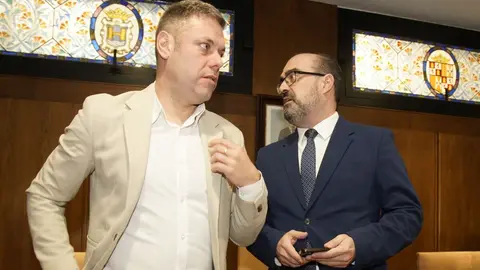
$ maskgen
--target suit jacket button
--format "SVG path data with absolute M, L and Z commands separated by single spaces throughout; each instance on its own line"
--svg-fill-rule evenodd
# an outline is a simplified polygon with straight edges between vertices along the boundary
M 257 207 L 257 211 L 260 212 L 261 212 L 263 208 L 261 204 Z
M 310 223 L 310 219 L 308 218 L 306 218 L 305 221 L 304 221 L 306 225 L 309 225 Z

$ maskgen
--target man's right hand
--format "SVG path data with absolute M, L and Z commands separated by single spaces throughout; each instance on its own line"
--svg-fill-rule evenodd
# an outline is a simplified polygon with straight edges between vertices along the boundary
M 301 257 L 295 249 L 293 245 L 297 242 L 297 239 L 304 239 L 307 237 L 307 233 L 293 230 L 291 230 L 284 235 L 278 242 L 276 250 L 277 258 L 283 266 L 294 267 L 299 267 L 309 262 L 306 259 Z

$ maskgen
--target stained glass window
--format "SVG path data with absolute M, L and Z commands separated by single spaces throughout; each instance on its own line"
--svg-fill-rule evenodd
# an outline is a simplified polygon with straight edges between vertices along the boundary
M 158 21 L 170 3 L 164 2 L 109 1 L 93 0 L 0 0 L 0 54 L 13 55 L 98 63 L 111 63 L 115 54 L 119 65 L 155 68 L 155 34 Z M 226 50 L 223 60 L 223 65 L 220 71 L 225 75 L 233 75 L 233 52 L 234 12 L 222 10 L 222 14 L 227 22 L 224 31 Z
M 354 31 L 353 36 L 353 82 L 354 90 L 436 99 L 470 103 L 480 104 L 480 51 L 425 42 L 361 31 Z

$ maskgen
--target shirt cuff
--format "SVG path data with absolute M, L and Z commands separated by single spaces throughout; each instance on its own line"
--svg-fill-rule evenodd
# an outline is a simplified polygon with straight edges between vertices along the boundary
M 264 183 L 264 180 L 262 175 L 260 171 L 261 178 L 258 181 L 252 184 L 241 187 L 238 188 L 239 197 L 243 200 L 249 202 L 253 202 L 259 198 L 261 196 Z
M 278 259 L 277 258 L 276 256 L 274 259 L 274 261 L 275 265 L 281 267 L 282 265 Z

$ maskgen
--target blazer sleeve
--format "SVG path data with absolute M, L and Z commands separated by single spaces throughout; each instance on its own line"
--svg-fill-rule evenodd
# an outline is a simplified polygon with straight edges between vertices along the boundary
M 59 139 L 59 144 L 52 152 L 26 191 L 27 197 L 27 215 L 35 254 L 43 270 L 50 270 L 78 269 L 74 256 L 73 248 L 70 244 L 64 214 L 66 204 L 76 195 L 84 180 L 92 171 L 94 167 L 92 144 L 91 121 L 87 97 L 82 108 L 74 118 Z
M 355 264 L 358 266 L 367 266 L 376 264 L 384 261 L 396 254 L 415 240 L 422 228 L 423 218 L 422 208 L 416 193 L 409 179 L 405 166 L 401 157 L 395 146 L 392 131 L 385 131 L 381 137 L 378 152 L 376 168 L 376 191 L 382 203 L 382 215 L 379 222 L 370 224 L 366 226 L 354 229 L 346 233 L 354 240 L 356 251 Z
M 268 219 L 268 213 L 267 215 L 267 219 L 256 240 L 253 244 L 247 247 L 247 250 L 259 260 L 270 268 L 276 268 L 275 262 L 276 252 L 276 248 L 279 241 L 283 236 L 286 232 L 281 231 L 274 228 L 269 224 Z M 262 148 L 258 153 L 256 164 L 258 169 L 261 171 L 265 169 L 265 160 L 263 150 Z
M 232 213 L 230 219 L 230 238 L 237 246 L 245 247 L 253 243 L 258 235 L 265 222 L 266 216 L 268 209 L 267 200 L 268 192 L 263 180 L 259 180 L 262 181 L 260 195 L 252 201 L 245 201 L 237 194 L 238 190 L 232 194 Z M 239 143 L 244 148 L 244 142 L 243 135 L 239 129 L 240 138 Z

